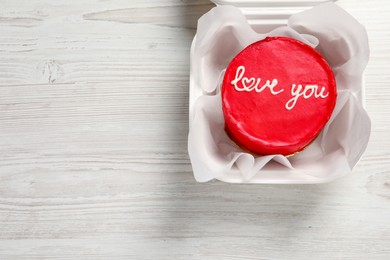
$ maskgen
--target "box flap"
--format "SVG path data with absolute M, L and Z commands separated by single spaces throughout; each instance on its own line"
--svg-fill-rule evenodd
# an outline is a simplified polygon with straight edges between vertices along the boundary
M 317 5 L 323 3 L 330 2 L 334 2 L 338 0 L 293 0 L 256 0 L 210 0 L 217 5 L 232 5 L 240 9 L 254 29 L 260 33 L 265 33 L 264 29 L 268 30 L 268 31 L 280 26 L 286 25 L 289 17 L 293 14 L 298 13 Z M 259 30 L 257 25 L 261 25 L 263 30 Z M 268 27 L 264 27 L 265 24 Z

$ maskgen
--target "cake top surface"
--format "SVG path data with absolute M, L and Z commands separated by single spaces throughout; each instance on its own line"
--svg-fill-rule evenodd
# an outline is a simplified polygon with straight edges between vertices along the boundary
M 335 105 L 337 92 L 335 79 L 332 70 L 320 53 L 311 47 L 295 39 L 284 37 L 268 37 L 263 40 L 253 43 L 236 55 L 226 69 L 221 91 L 226 130 L 230 137 L 245 150 L 257 155 L 274 154 L 290 155 L 302 150 L 318 135 L 331 116 Z

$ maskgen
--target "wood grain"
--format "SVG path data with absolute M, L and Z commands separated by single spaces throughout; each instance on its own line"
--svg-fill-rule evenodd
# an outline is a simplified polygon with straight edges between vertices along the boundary
M 11 1 L 1 1 L 0 18 L 0 259 L 385 259 L 390 258 L 390 135 L 390 96 L 388 71 L 390 66 L 390 21 L 387 17 L 390 7 L 386 0 L 364 1 L 340 0 L 339 4 L 352 14 L 368 28 L 372 57 L 366 71 L 366 106 L 373 122 L 371 139 L 367 151 L 353 173 L 340 180 L 323 185 L 232 185 L 219 182 L 199 184 L 194 181 L 187 153 L 189 50 L 198 17 L 213 7 L 209 1 L 152 0 L 148 1 L 48 1 Z

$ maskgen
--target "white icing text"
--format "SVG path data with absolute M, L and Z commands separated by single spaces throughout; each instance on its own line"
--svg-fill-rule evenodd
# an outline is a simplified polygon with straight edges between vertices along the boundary
M 237 91 L 241 92 L 245 91 L 246 92 L 256 91 L 254 92 L 260 93 L 268 88 L 272 95 L 278 95 L 285 90 L 282 88 L 276 89 L 278 83 L 277 79 L 268 80 L 264 83 L 261 84 L 262 80 L 261 78 L 257 78 L 251 77 L 252 78 L 245 77 L 245 66 L 239 66 L 236 71 L 235 79 L 231 81 L 231 83 Z M 323 93 L 326 91 L 325 87 L 321 87 L 321 89 L 318 85 L 312 84 L 303 85 L 301 84 L 292 84 L 291 90 L 291 94 L 292 98 L 287 101 L 284 107 L 288 110 L 292 110 L 295 106 L 299 98 L 307 99 L 312 97 L 317 98 L 326 98 L 330 93 Z
M 254 90 L 258 93 L 262 92 L 264 89 L 269 88 L 271 94 L 276 95 L 282 92 L 284 90 L 275 91 L 274 88 L 278 83 L 277 79 L 273 79 L 271 83 L 269 79 L 260 87 L 261 78 L 257 78 L 257 79 L 253 77 L 251 78 L 244 77 L 245 71 L 245 67 L 243 66 L 239 66 L 236 71 L 236 74 L 235 78 L 231 83 L 235 88 L 238 91 L 244 91 L 249 92 Z M 236 84 L 241 81 L 241 83 L 242 87 L 240 87 Z

